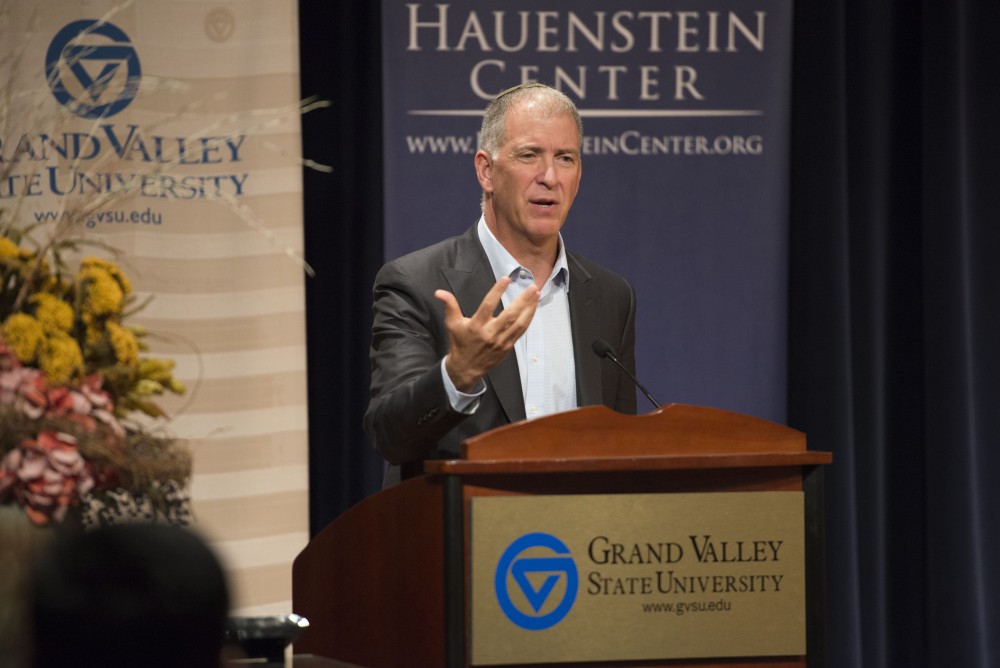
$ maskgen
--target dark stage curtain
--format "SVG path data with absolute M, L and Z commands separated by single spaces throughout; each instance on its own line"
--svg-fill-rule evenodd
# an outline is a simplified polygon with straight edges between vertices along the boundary
M 839 667 L 1000 666 L 998 537 L 1000 453 L 1000 262 L 998 139 L 999 4 L 992 0 L 799 0 L 795 6 L 793 71 L 789 373 L 789 425 L 807 432 L 811 449 L 833 451 L 835 462 L 827 471 L 829 665 Z M 375 0 L 301 0 L 302 95 L 320 95 L 335 106 L 302 119 L 305 155 L 335 167 L 332 175 L 305 172 L 306 256 L 319 274 L 307 287 L 310 407 L 311 525 L 314 533 L 350 505 L 378 489 L 382 468 L 359 427 L 367 400 L 371 283 L 382 258 L 381 95 L 379 2 Z
M 373 0 L 301 0 L 300 9 L 301 93 L 329 101 L 332 107 L 303 115 L 303 150 L 305 157 L 333 167 L 332 174 L 306 169 L 304 175 L 305 257 L 317 273 L 307 281 L 307 320 L 310 468 L 310 528 L 314 535 L 341 512 L 381 487 L 382 461 L 369 445 L 362 429 L 362 417 L 367 403 L 369 379 L 368 347 L 370 341 L 372 289 L 375 274 L 382 261 L 382 183 L 380 2 Z
M 997 110 L 998 16 L 995 2 L 968 0 L 828 0 L 796 3 L 794 29 L 789 424 L 807 432 L 811 449 L 833 451 L 836 462 L 827 470 L 829 658 L 832 666 L 1000 666 L 998 539 L 1000 452 L 1000 244 Z

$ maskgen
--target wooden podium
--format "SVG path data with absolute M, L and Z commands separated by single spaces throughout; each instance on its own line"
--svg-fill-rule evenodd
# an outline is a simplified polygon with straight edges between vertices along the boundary
M 822 465 L 830 463 L 831 454 L 806 451 L 805 434 L 774 423 L 726 411 L 675 404 L 641 416 L 626 416 L 602 407 L 589 407 L 503 427 L 464 442 L 461 459 L 427 461 L 424 475 L 382 491 L 351 508 L 320 532 L 299 555 L 293 565 L 293 611 L 309 620 L 311 626 L 296 639 L 295 652 L 324 656 L 373 668 L 385 666 L 473 666 L 473 639 L 472 507 L 521 496 L 543 510 L 546 503 L 618 499 L 663 500 L 716 497 L 750 499 L 771 492 L 795 492 L 778 498 L 800 498 L 803 553 L 802 646 L 806 651 L 784 656 L 670 656 L 588 661 L 570 660 L 573 666 L 822 666 L 825 654 L 824 534 Z M 689 579 L 720 590 L 739 591 L 730 575 Z M 631 563 L 624 547 L 618 559 L 636 572 L 644 558 L 638 551 L 655 547 L 636 543 Z M 704 550 L 681 543 L 701 541 L 697 531 L 675 543 L 673 549 L 704 558 Z M 750 547 L 742 545 L 721 561 L 752 561 Z M 622 603 L 631 592 L 606 591 L 608 603 Z M 516 661 L 517 665 L 548 665 L 561 662 L 550 657 L 540 661 Z M 655 622 L 673 628 L 680 618 L 665 616 Z M 574 548 L 572 557 L 583 565 L 584 548 Z M 589 596 L 588 605 L 600 605 L 600 596 Z M 757 545 L 759 558 L 766 559 L 765 545 Z M 580 577 L 580 602 L 588 592 Z M 661 578 L 669 566 L 656 565 Z M 627 604 L 637 611 L 639 597 Z M 480 527 L 476 539 L 491 531 Z M 504 622 L 479 629 L 510 625 Z

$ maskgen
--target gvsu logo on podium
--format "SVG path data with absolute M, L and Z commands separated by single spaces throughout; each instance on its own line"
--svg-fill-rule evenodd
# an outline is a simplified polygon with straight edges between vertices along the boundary
M 84 118 L 93 119 L 113 116 L 127 107 L 137 94 L 141 77 L 141 68 L 137 54 L 125 32 L 113 24 L 96 20 L 78 20 L 68 24 L 57 33 L 50 44 L 45 59 L 46 80 L 56 100 L 72 112 Z
M 576 600 L 579 584 L 578 572 L 569 550 L 563 542 L 551 535 L 543 533 L 531 533 L 518 538 L 503 553 L 498 563 L 495 575 L 495 591 L 498 602 L 504 614 L 515 624 L 527 630 L 544 630 L 560 622 L 568 613 Z

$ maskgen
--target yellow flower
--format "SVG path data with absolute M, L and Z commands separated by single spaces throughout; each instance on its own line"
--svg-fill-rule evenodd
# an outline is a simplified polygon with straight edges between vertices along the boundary
M 117 360 L 121 364 L 129 366 L 135 366 L 138 362 L 139 345 L 135 337 L 129 330 L 114 322 L 110 321 L 106 323 L 106 329 Z
M 123 293 L 127 295 L 132 293 L 132 289 L 131 282 L 118 265 L 113 262 L 97 257 L 89 257 L 81 260 L 81 274 L 90 272 L 106 274 L 118 283 Z
M 23 249 L 17 244 L 8 238 L 0 236 L 0 259 L 14 258 L 17 259 L 23 259 Z
M 96 316 L 120 315 L 125 294 L 120 283 L 106 272 L 98 269 L 90 268 L 81 271 L 81 277 L 85 286 L 85 292 L 84 307 L 87 312 Z
M 41 267 L 43 275 L 40 281 L 39 291 L 55 295 L 66 294 L 72 286 L 70 283 L 62 279 L 56 275 L 48 274 L 47 264 L 43 263 Z
M 43 372 L 51 385 L 63 385 L 82 374 L 84 367 L 83 356 L 78 344 L 73 338 L 67 335 L 56 335 L 48 338 L 43 346 L 39 361 L 39 367 Z
M 84 340 L 86 347 L 92 348 L 100 344 L 104 339 L 104 330 L 99 325 L 95 324 L 93 316 L 88 314 L 84 314 L 85 329 Z
M 4 323 L 2 327 L 3 338 L 21 363 L 28 364 L 34 362 L 37 357 L 45 337 L 42 324 L 32 316 L 22 313 L 14 313 Z
M 54 295 L 39 292 L 31 297 L 31 301 L 36 305 L 35 316 L 47 333 L 57 331 L 67 333 L 71 331 L 74 318 L 73 309 L 69 304 Z
M 0 236 L 0 266 L 17 269 L 19 274 L 26 276 L 33 271 L 33 260 L 35 256 L 33 252 L 22 247 L 13 240 L 7 237 Z

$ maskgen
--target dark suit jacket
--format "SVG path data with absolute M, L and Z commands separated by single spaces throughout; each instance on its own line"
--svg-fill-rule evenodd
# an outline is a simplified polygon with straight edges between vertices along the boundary
M 432 295 L 437 288 L 453 292 L 465 316 L 474 312 L 496 280 L 474 225 L 468 232 L 387 263 L 377 274 L 374 289 L 371 396 L 364 420 L 365 429 L 375 448 L 389 462 L 384 487 L 420 473 L 423 459 L 457 457 L 461 441 L 498 426 L 526 418 L 516 356 L 510 353 L 485 379 L 486 390 L 475 413 L 467 415 L 451 409 L 441 375 L 440 362 L 448 351 L 449 341 L 444 322 L 444 305 Z M 569 275 L 569 303 L 576 372 L 578 406 L 603 404 L 620 412 L 636 413 L 635 385 L 615 365 L 594 355 L 591 348 L 594 339 L 603 338 L 616 349 L 622 362 L 634 373 L 634 341 L 635 297 L 633 288 L 622 278 L 580 256 L 567 252 Z

